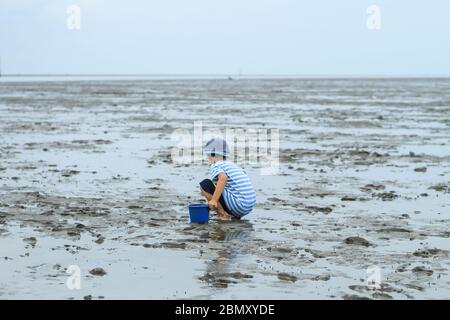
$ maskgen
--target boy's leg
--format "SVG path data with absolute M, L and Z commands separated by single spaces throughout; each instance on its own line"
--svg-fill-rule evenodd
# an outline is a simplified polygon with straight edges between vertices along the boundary
M 223 207 L 219 201 L 217 204 L 217 212 L 218 214 L 220 219 L 229 220 L 232 218 L 231 215 L 228 214 Z M 201 185 L 200 187 L 200 191 L 203 196 L 209 201 L 211 200 L 213 195 L 210 193 L 209 193 L 202 189 Z
M 203 196 L 209 201 L 211 200 L 215 191 L 215 186 L 212 180 L 208 179 L 204 179 L 204 180 L 200 182 L 200 191 Z M 221 196 L 218 202 L 217 210 L 219 218 L 223 220 L 230 220 L 233 216 L 230 212 L 229 214 L 229 209 L 227 208 L 225 202 L 224 204 L 223 196 Z

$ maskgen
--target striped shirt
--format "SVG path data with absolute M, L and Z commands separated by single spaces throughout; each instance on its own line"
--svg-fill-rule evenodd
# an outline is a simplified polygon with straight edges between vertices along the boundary
M 222 194 L 226 205 L 234 215 L 241 217 L 251 212 L 256 201 L 256 194 L 248 176 L 245 173 L 239 166 L 227 160 L 221 160 L 211 165 L 210 172 L 211 180 L 215 183 L 217 183 L 219 173 L 224 173 L 227 175 L 228 179 Z

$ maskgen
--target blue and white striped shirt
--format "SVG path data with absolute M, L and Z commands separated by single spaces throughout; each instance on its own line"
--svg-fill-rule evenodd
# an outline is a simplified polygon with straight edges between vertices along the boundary
M 226 205 L 231 210 L 234 215 L 241 217 L 251 212 L 256 201 L 256 194 L 248 176 L 245 173 L 239 166 L 227 160 L 221 160 L 211 165 L 210 172 L 211 180 L 215 183 L 217 183 L 219 173 L 225 173 L 228 178 L 226 185 L 222 194 Z

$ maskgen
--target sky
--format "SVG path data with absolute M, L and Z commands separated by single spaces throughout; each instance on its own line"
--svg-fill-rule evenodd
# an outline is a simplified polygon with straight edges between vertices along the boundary
M 450 1 L 446 0 L 261 0 L 30 0 L 0 0 L 0 52 L 3 74 L 243 74 L 320 75 L 450 76 Z M 69 5 L 77 5 L 80 9 L 80 29 L 71 29 L 67 27 Z M 367 20 L 375 17 L 366 10 L 372 5 L 379 7 L 380 29 L 368 29 Z

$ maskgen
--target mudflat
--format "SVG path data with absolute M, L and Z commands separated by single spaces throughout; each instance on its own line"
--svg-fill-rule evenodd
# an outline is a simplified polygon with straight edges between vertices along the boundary
M 0 83 L 0 299 L 115 299 L 233 298 L 270 299 L 389 299 L 450 298 L 449 254 L 450 246 L 450 79 L 241 79 L 232 80 L 50 81 Z M 176 164 L 171 160 L 172 134 L 178 127 L 191 131 L 195 120 L 210 128 L 278 128 L 280 133 L 280 170 L 278 175 L 264 176 L 257 165 L 244 165 L 257 191 L 257 204 L 253 212 L 241 221 L 220 222 L 213 219 L 206 225 L 189 224 L 187 204 L 199 201 L 198 182 L 209 174 L 207 165 L 199 163 Z M 79 288 L 67 286 L 74 265 L 79 271 Z M 375 287 L 367 284 L 377 275 L 381 283 Z

